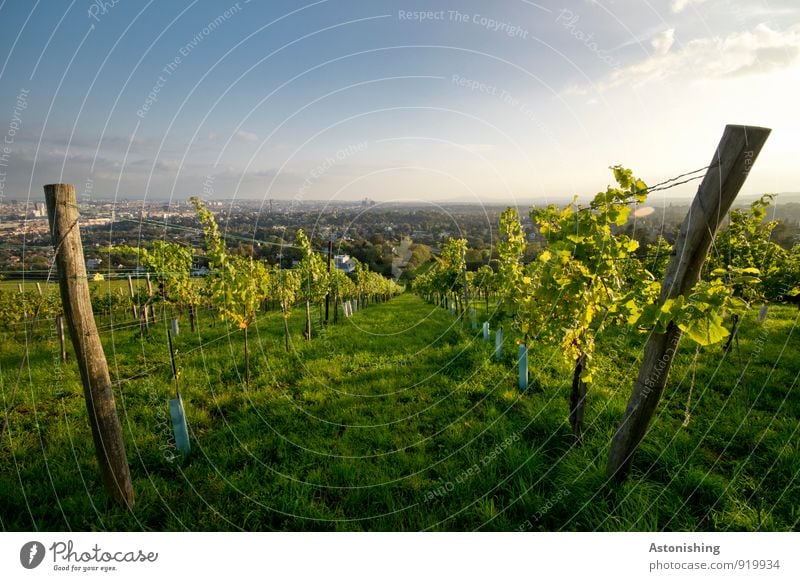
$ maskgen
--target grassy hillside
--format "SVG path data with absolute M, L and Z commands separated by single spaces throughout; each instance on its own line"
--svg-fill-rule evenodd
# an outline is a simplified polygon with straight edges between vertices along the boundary
M 187 460 L 174 457 L 167 403 L 173 391 L 164 327 L 154 327 L 144 340 L 135 328 L 103 333 L 138 499 L 133 514 L 110 506 L 100 485 L 78 373 L 73 361 L 60 365 L 56 340 L 41 328 L 19 373 L 25 342 L 3 334 L 0 361 L 0 393 L 8 424 L 0 442 L 0 530 L 707 530 L 788 530 L 800 527 L 800 449 L 798 439 L 800 352 L 796 308 L 772 307 L 765 326 L 748 316 L 742 325 L 741 366 L 735 352 L 723 357 L 719 346 L 701 351 L 693 373 L 694 348 L 682 347 L 652 429 L 636 458 L 633 477 L 619 489 L 606 486 L 603 470 L 610 438 L 627 402 L 644 338 L 635 334 L 610 334 L 599 341 L 598 382 L 590 388 L 585 445 L 573 449 L 567 417 L 570 374 L 554 348 L 531 349 L 532 385 L 524 395 L 518 392 L 510 339 L 503 361 L 494 361 L 490 344 L 444 312 L 407 293 L 385 305 L 374 305 L 304 341 L 300 310 L 291 319 L 293 352 L 284 352 L 279 315 L 263 315 L 250 334 L 253 374 L 250 390 L 244 387 L 241 332 L 202 316 L 196 335 L 189 334 L 187 321 L 176 345 L 193 450 Z M 684 428 L 686 402 L 694 375 L 690 420 Z

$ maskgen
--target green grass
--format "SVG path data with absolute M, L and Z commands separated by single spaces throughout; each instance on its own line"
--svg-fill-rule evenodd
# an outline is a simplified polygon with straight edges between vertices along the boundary
M 381 305 L 374 305 L 324 330 L 317 325 L 312 343 L 302 340 L 302 308 L 292 315 L 292 353 L 284 352 L 280 317 L 263 314 L 250 334 L 253 379 L 249 390 L 243 384 L 242 334 L 201 312 L 199 331 L 192 336 L 185 318 L 176 345 L 193 450 L 188 460 L 175 459 L 167 403 L 173 391 L 163 324 L 142 338 L 135 328 L 102 333 L 113 378 L 137 497 L 133 513 L 109 505 L 100 483 L 78 374 L 73 361 L 58 365 L 56 340 L 42 327 L 30 344 L 17 392 L 12 399 L 24 343 L 3 334 L 0 367 L 2 406 L 8 413 L 8 426 L 0 443 L 0 529 L 11 530 L 797 530 L 799 525 L 800 472 L 797 309 L 774 306 L 764 327 L 748 316 L 742 326 L 743 382 L 735 351 L 723 357 L 720 346 L 706 349 L 698 356 L 688 427 L 681 426 L 692 376 L 693 346 L 682 346 L 653 426 L 636 457 L 632 477 L 618 489 L 607 485 L 603 470 L 611 436 L 624 410 L 645 337 L 610 333 L 598 342 L 597 381 L 590 389 L 584 446 L 573 448 L 567 419 L 570 373 L 556 349 L 537 347 L 530 352 L 531 386 L 523 395 L 517 389 L 511 340 L 507 338 L 504 361 L 492 359 L 493 345 L 443 311 L 407 294 Z

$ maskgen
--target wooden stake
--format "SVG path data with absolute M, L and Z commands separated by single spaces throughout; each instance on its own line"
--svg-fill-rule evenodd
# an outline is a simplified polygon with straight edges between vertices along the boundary
M 134 319 L 138 319 L 138 315 L 137 306 L 135 302 L 135 295 L 131 275 L 128 275 L 127 279 L 132 308 L 132 312 Z
M 771 131 L 766 128 L 735 125 L 727 125 L 710 165 L 681 228 L 672 257 L 667 268 L 660 298 L 661 305 L 668 299 L 689 294 L 699 279 L 702 268 L 715 235 L 745 181 L 750 170 Z M 681 334 L 675 322 L 670 322 L 665 333 L 652 333 L 646 345 L 642 365 L 626 410 L 624 418 L 613 438 L 607 465 L 607 475 L 618 480 L 624 479 L 630 469 L 633 454 L 645 435 L 666 383 L 670 367 L 678 348 Z
M 332 251 L 333 240 L 332 235 L 328 242 L 327 257 L 327 271 L 328 275 L 331 271 Z M 324 324 L 327 325 L 329 321 L 330 292 L 331 291 L 327 291 L 325 298 L 325 307 Z
M 96 453 L 106 490 L 115 501 L 132 509 L 134 502 L 134 495 L 121 427 L 116 408 L 108 367 L 93 315 L 83 251 L 79 229 L 75 186 L 67 184 L 53 184 L 44 186 L 50 229 L 59 276 L 60 291 L 63 307 L 82 380 L 84 392 Z
M 153 299 L 153 288 L 149 272 L 146 274 L 146 278 L 148 293 L 149 301 L 150 317 L 155 323 L 156 319 L 156 316 L 154 308 Z
M 305 331 L 305 339 L 310 342 L 312 338 L 311 334 L 310 311 L 310 301 L 306 300 L 305 305 L 306 316 Z

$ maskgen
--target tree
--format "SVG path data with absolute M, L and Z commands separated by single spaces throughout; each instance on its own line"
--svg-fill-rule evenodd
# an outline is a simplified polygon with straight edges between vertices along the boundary
M 707 270 L 720 272 L 733 292 L 733 296 L 742 299 L 747 306 L 758 302 L 765 303 L 779 294 L 780 281 L 787 259 L 787 254 L 785 250 L 770 240 L 772 233 L 779 222 L 767 220 L 767 210 L 775 196 L 765 195 L 750 204 L 749 210 L 735 209 L 730 212 L 728 227 L 719 233 L 715 242 L 714 252 L 707 262 Z M 732 329 L 724 350 L 729 349 L 738 329 L 740 315 L 733 313 L 732 318 Z
M 800 301 L 796 301 L 800 295 L 800 243 L 794 245 L 788 254 L 786 260 L 780 294 L 775 298 L 783 299 L 786 297 L 790 297 L 800 305 Z
M 186 307 L 189 312 L 191 330 L 195 331 L 195 321 L 196 307 L 200 304 L 201 294 L 191 278 L 192 258 L 192 252 L 191 248 L 178 244 L 155 239 L 150 249 L 141 247 L 137 248 L 125 247 L 120 249 L 137 255 L 140 263 L 152 273 L 159 289 L 159 297 L 167 304 Z
M 334 321 L 338 320 L 338 304 L 344 301 L 355 297 L 356 293 L 356 287 L 352 280 L 342 271 L 334 269 L 329 275 L 329 290 L 330 294 L 333 299 Z
M 653 275 L 658 280 L 663 280 L 673 247 L 663 236 L 659 235 L 657 239 L 654 243 L 647 245 L 646 250 L 646 255 L 643 259 L 645 266 Z
M 495 274 L 492 268 L 488 265 L 482 265 L 474 274 L 472 278 L 472 285 L 479 295 L 484 295 L 487 317 L 489 313 L 489 296 L 491 291 L 494 290 L 495 284 Z
M 248 389 L 250 382 L 250 374 L 248 340 L 248 329 L 254 323 L 259 304 L 266 297 L 269 289 L 269 272 L 263 263 L 256 261 L 252 258 L 229 254 L 213 215 L 198 198 L 194 197 L 189 200 L 194 204 L 203 227 L 209 260 L 212 271 L 210 282 L 210 294 L 223 319 L 234 322 L 244 333 L 245 379 Z
M 277 299 L 281 310 L 284 330 L 285 346 L 286 351 L 289 352 L 289 335 L 288 320 L 291 310 L 297 299 L 301 284 L 301 278 L 297 271 L 282 268 L 277 264 L 273 269 L 269 278 L 270 284 L 269 294 Z
M 465 258 L 467 247 L 467 239 L 457 239 L 449 238 L 441 247 L 440 255 L 437 259 L 436 269 L 437 283 L 441 289 L 449 293 L 461 313 L 466 307 L 461 300 L 466 289 L 464 273 L 466 268 Z
M 548 315 L 539 328 L 541 337 L 560 342 L 562 355 L 574 364 L 570 410 L 570 418 L 576 443 L 580 444 L 587 386 L 594 380 L 590 363 L 594 350 L 596 336 L 607 326 L 635 322 L 642 310 L 641 297 L 654 297 L 659 286 L 633 255 L 640 245 L 634 240 L 613 230 L 626 224 L 633 206 L 646 200 L 647 188 L 644 182 L 635 178 L 630 170 L 616 166 L 612 168 L 618 187 L 609 187 L 603 192 L 598 193 L 587 208 L 574 203 L 560 209 L 551 205 L 543 209 L 531 209 L 531 218 L 547 241 L 547 248 L 537 257 L 542 266 L 533 296 L 535 302 L 548 305 Z M 626 280 L 643 281 L 636 289 L 626 285 Z M 638 271 L 632 275 L 624 272 L 632 267 Z

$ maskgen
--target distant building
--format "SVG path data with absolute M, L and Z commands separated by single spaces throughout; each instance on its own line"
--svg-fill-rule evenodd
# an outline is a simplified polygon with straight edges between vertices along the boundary
M 345 273 L 349 273 L 355 271 L 355 263 L 349 255 L 335 255 L 334 260 L 335 268 Z
M 86 259 L 86 268 L 90 270 L 98 268 L 102 263 L 102 259 L 92 258 L 88 258 L 90 259 Z
M 34 203 L 32 208 L 28 214 L 27 218 L 42 218 L 47 216 L 47 212 L 45 204 L 40 202 Z

